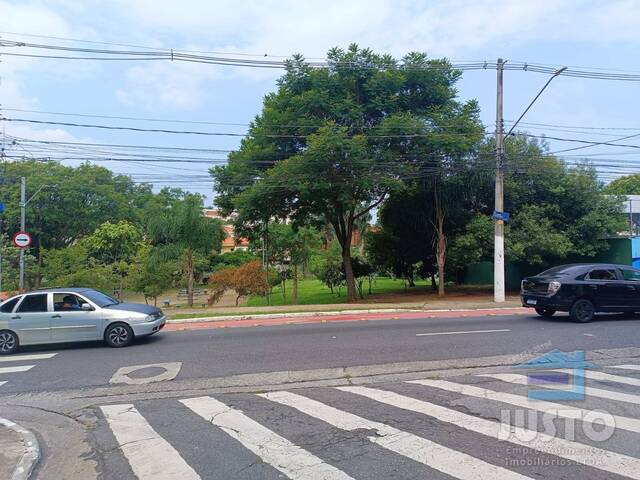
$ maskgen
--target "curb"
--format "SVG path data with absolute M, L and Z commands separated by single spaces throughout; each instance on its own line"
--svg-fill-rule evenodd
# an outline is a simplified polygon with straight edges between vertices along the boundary
M 16 466 L 12 475 L 11 480 L 26 480 L 29 478 L 41 456 L 39 444 L 35 436 L 32 432 L 13 422 L 7 419 L 0 417 L 0 424 L 16 432 L 21 438 L 24 445 L 24 452 Z
M 517 307 L 493 307 L 471 308 L 449 309 L 433 309 L 429 310 L 421 309 L 368 309 L 329 311 L 276 313 L 218 316 L 177 319 L 168 319 L 167 323 L 174 324 L 225 321 L 249 320 L 302 317 L 313 317 L 328 316 L 353 315 L 379 313 L 423 313 L 427 314 L 431 313 L 454 312 L 468 312 L 492 310 L 509 310 L 522 307 Z

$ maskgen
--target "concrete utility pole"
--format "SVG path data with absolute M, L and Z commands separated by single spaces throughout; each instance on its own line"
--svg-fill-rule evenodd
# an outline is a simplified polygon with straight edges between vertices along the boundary
M 26 227 L 26 177 L 21 177 L 21 184 L 20 207 L 21 211 L 20 230 L 24 232 Z M 19 290 L 20 292 L 24 291 L 24 263 L 25 249 L 21 247 L 20 251 L 19 268 Z
M 497 91 L 496 114 L 496 166 L 495 189 L 495 212 L 504 212 L 504 195 L 503 188 L 504 174 L 503 170 L 504 152 L 504 134 L 503 107 L 503 61 L 500 57 L 497 61 Z M 504 221 L 500 219 L 496 219 L 495 223 L 494 244 L 494 302 L 505 302 L 505 281 L 504 258 Z

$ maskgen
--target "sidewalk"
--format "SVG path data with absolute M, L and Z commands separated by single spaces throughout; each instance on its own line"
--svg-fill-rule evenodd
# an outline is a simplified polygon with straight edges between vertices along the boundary
M 38 443 L 35 437 L 31 432 L 8 420 L 0 417 L 0 479 L 15 480 L 27 480 L 40 457 L 40 452 Z
M 264 318 L 268 316 L 279 317 L 283 314 L 296 313 L 346 313 L 353 311 L 364 313 L 383 312 L 393 313 L 407 311 L 446 310 L 474 309 L 513 308 L 522 306 L 518 295 L 509 295 L 504 303 L 497 304 L 493 301 L 493 297 L 488 295 L 457 295 L 453 294 L 443 298 L 430 295 L 423 299 L 413 301 L 392 303 L 362 302 L 314 305 L 291 305 L 252 307 L 231 307 L 200 309 L 164 309 L 171 322 L 185 320 L 186 318 L 212 321 L 237 319 Z

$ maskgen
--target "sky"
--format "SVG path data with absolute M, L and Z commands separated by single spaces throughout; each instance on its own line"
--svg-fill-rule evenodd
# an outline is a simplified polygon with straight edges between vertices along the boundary
M 332 46 L 346 47 L 351 43 L 400 57 L 411 51 L 425 52 L 432 58 L 448 57 L 452 62 L 495 60 L 500 57 L 512 61 L 640 73 L 639 43 L 640 0 L 588 1 L 582 0 L 448 1 L 376 0 L 241 1 L 203 0 L 82 0 L 16 1 L 0 0 L 0 39 L 89 48 L 129 48 L 61 39 L 116 43 L 145 47 L 222 53 L 235 56 L 280 60 L 296 53 L 321 60 Z M 280 70 L 163 61 L 78 61 L 7 56 L 1 53 L 26 52 L 20 47 L 0 48 L 0 114 L 12 118 L 181 130 L 244 133 L 247 125 L 260 111 L 264 95 L 274 90 Z M 522 125 L 530 133 L 603 142 L 640 132 L 640 82 L 619 82 L 559 76 L 554 80 L 522 121 L 543 125 Z M 6 135 L 35 140 L 230 150 L 237 147 L 241 137 L 180 135 L 7 122 L 0 122 Z M 116 172 L 130 174 L 137 181 L 154 181 L 156 187 L 171 185 L 207 195 L 208 204 L 214 197 L 206 163 L 182 163 L 100 162 Z M 495 123 L 496 71 L 491 69 L 465 72 L 457 86 L 460 100 L 477 99 L 483 121 L 490 131 Z M 520 71 L 505 71 L 504 119 L 515 120 L 546 81 L 549 75 Z M 595 146 L 570 153 L 598 160 L 603 182 L 618 174 L 640 168 L 640 149 L 611 146 Z M 175 120 L 171 122 L 138 121 L 42 114 L 35 111 Z M 5 150 L 13 155 L 47 155 L 41 147 L 35 153 L 26 145 L 9 145 Z M 577 143 L 549 140 L 551 150 L 575 147 Z M 223 163 L 226 154 L 206 153 L 197 156 Z M 617 169 L 601 167 L 607 160 L 621 166 Z M 619 143 L 640 145 L 640 136 Z

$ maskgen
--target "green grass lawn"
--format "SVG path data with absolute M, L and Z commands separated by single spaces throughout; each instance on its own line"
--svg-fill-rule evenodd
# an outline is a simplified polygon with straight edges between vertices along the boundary
M 298 294 L 298 304 L 302 305 L 317 304 L 325 304 L 344 303 L 346 300 L 346 287 L 341 287 L 339 296 L 336 288 L 333 293 L 320 281 L 316 279 L 305 279 L 299 281 Z M 400 293 L 405 291 L 404 283 L 402 280 L 385 277 L 376 277 L 372 284 L 372 294 Z M 286 302 L 283 296 L 281 286 L 274 287 L 272 292 L 270 305 L 291 305 L 292 280 L 286 281 Z M 268 305 L 266 297 L 260 296 L 251 296 L 247 302 L 247 306 L 251 306 L 255 307 Z M 417 280 L 416 287 L 427 287 L 427 282 L 422 280 Z M 364 281 L 363 288 L 366 300 L 368 294 L 368 281 Z

